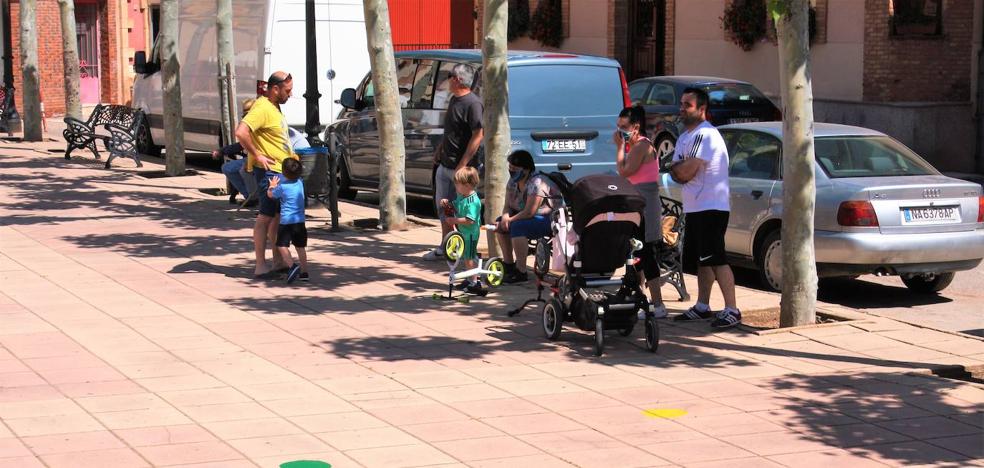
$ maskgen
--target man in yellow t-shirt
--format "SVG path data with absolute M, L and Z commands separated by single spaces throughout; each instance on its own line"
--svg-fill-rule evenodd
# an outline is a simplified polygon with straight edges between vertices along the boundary
M 272 279 L 277 271 L 289 268 L 292 259 L 281 258 L 277 249 L 273 250 L 273 270 L 267 266 L 265 256 L 267 240 L 273 245 L 279 223 L 280 204 L 277 200 L 270 199 L 267 195 L 270 179 L 275 177 L 282 180 L 281 165 L 286 158 L 296 158 L 291 149 L 286 120 L 280 108 L 291 96 L 293 85 L 291 74 L 281 71 L 277 71 L 269 76 L 265 95 L 257 99 L 250 110 L 237 127 L 235 135 L 247 154 L 247 171 L 251 171 L 256 179 L 258 187 L 259 211 L 254 228 L 253 236 L 256 261 L 254 276 L 261 279 Z

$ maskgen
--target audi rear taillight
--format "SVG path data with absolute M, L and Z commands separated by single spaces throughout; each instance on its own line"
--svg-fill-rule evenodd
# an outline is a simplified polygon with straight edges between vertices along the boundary
M 256 92 L 257 96 L 265 95 L 266 93 L 267 82 L 263 80 L 257 80 L 256 83 Z
M 624 107 L 631 107 L 632 105 L 629 89 L 625 74 L 623 69 L 619 67 L 619 74 L 622 90 Z
M 872 205 L 869 201 L 845 201 L 840 204 L 837 215 L 838 224 L 844 226 L 875 227 L 879 225 L 876 213 Z
M 977 222 L 980 223 L 984 222 L 984 195 L 980 196 L 979 197 Z

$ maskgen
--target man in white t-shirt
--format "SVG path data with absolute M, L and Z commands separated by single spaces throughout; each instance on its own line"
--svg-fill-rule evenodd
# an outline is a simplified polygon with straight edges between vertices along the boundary
M 673 165 L 686 159 L 699 158 L 702 162 L 694 178 L 683 185 L 682 194 L 686 225 L 685 242 L 692 243 L 698 258 L 698 296 L 697 303 L 681 315 L 674 317 L 674 321 L 693 321 L 714 319 L 710 326 L 721 329 L 737 326 L 741 321 L 741 314 L 736 305 L 734 276 L 725 256 L 725 238 L 730 212 L 730 193 L 728 175 L 729 159 L 725 142 L 719 131 L 706 120 L 708 96 L 704 90 L 688 87 L 681 97 L 680 114 L 685 130 L 678 138 L 673 158 Z M 708 304 L 714 281 L 719 283 L 726 307 L 717 314 L 713 314 Z

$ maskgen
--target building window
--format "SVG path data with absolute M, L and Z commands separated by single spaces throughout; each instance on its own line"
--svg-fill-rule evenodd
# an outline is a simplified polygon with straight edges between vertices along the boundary
M 891 14 L 892 36 L 911 37 L 941 36 L 943 32 L 942 24 L 943 0 L 893 0 Z
M 150 5 L 150 33 L 149 44 L 152 44 L 156 42 L 158 34 L 160 30 L 160 5 Z

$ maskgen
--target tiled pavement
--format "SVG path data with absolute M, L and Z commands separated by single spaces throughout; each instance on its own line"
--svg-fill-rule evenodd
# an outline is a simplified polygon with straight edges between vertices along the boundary
M 251 217 L 196 189 L 222 185 L 219 174 L 167 179 L 138 178 L 128 160 L 109 172 L 87 155 L 63 161 L 58 142 L 31 145 L 0 142 L 0 467 L 271 466 L 298 459 L 320 459 L 336 466 L 585 466 L 589 467 L 680 466 L 696 467 L 984 465 L 984 385 L 907 374 L 943 364 L 984 364 L 984 341 L 872 317 L 849 324 L 762 335 L 744 329 L 712 334 L 704 324 L 680 326 L 665 321 L 659 354 L 647 354 L 639 330 L 629 340 L 611 336 L 606 356 L 594 359 L 590 336 L 567 329 L 560 342 L 548 343 L 540 335 L 537 310 L 509 319 L 504 310 L 533 293 L 529 288 L 508 287 L 468 305 L 436 303 L 429 298 L 447 280 L 444 265 L 417 260 L 437 235 L 432 227 L 385 234 L 351 229 L 335 234 L 323 229 L 323 210 L 311 222 L 312 283 L 292 286 L 250 280 Z M 739 302 L 746 308 L 776 306 L 776 295 L 741 289 Z M 344 221 L 376 216 L 372 208 L 343 203 Z M 671 310 L 688 306 L 670 301 Z

